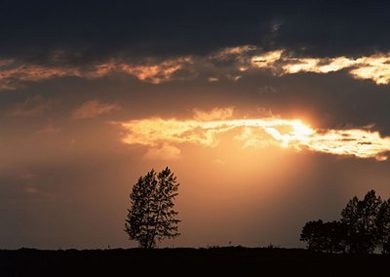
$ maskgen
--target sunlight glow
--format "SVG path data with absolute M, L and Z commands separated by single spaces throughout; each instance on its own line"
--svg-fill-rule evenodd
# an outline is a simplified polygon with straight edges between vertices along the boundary
M 333 129 L 325 130 L 315 129 L 299 120 L 295 119 L 285 119 L 273 118 L 247 119 L 234 119 L 208 120 L 190 119 L 186 120 L 153 118 L 134 120 L 118 123 L 125 131 L 122 141 L 127 144 L 139 144 L 155 148 L 163 144 L 165 148 L 169 145 L 177 146 L 184 143 L 192 143 L 212 147 L 218 146 L 218 135 L 236 129 L 241 133 L 233 138 L 244 141 L 244 147 L 275 145 L 285 148 L 290 148 L 299 151 L 304 149 L 337 155 L 344 155 L 362 158 L 374 158 L 381 161 L 388 159 L 386 153 L 390 151 L 390 137 L 382 137 L 378 132 L 362 129 L 353 129 L 339 130 Z

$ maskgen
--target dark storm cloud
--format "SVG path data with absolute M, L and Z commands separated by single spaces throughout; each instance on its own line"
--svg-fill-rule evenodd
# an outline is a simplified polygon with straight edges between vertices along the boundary
M 10 57 L 40 63 L 58 62 L 67 63 L 84 63 L 114 57 L 138 58 L 142 56 L 164 56 L 198 54 L 204 54 L 219 48 L 235 45 L 253 44 L 268 48 L 280 47 L 313 55 L 359 54 L 376 51 L 386 51 L 390 48 L 389 19 L 387 12 L 390 5 L 378 2 L 360 3 L 348 1 L 293 1 L 208 1 L 208 3 L 197 1 L 100 1 L 0 1 L 0 36 L 1 42 L 0 57 Z
M 100 1 L 68 2 L 61 2 L 44 1 L 21 3 L 10 1 L 2 4 L 1 15 L 2 52 L 2 56 L 23 56 L 24 58 L 42 61 L 42 57 L 48 59 L 53 50 L 64 50 L 69 60 L 83 62 L 104 57 L 124 54 L 136 57 L 143 55 L 178 55 L 192 53 L 201 53 L 216 47 L 232 44 L 240 44 L 249 40 L 257 39 L 258 35 L 263 27 L 262 19 L 253 26 L 253 17 L 260 17 L 258 12 L 243 5 L 233 2 L 222 5 L 215 2 L 201 5 L 195 3 L 181 2 L 162 2 L 144 1 L 136 3 L 127 1 L 114 1 L 104 2 Z

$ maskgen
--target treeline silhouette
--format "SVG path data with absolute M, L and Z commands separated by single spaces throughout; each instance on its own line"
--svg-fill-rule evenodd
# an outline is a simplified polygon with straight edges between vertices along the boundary
M 375 190 L 370 190 L 361 200 L 354 196 L 341 212 L 341 217 L 338 221 L 325 222 L 321 220 L 307 222 L 302 229 L 300 239 L 306 243 L 308 249 L 316 252 L 335 253 L 368 254 L 379 252 L 390 255 L 390 199 L 382 201 L 381 197 L 376 195 Z M 130 240 L 138 241 L 140 248 L 155 248 L 161 240 L 174 238 L 180 235 L 178 213 L 175 208 L 175 199 L 178 195 L 179 184 L 173 172 L 167 167 L 159 172 L 152 169 L 143 176 L 135 183 L 129 196 L 131 205 L 125 223 L 125 230 Z
M 324 222 L 321 220 L 307 222 L 304 226 L 301 233 L 300 239 L 307 243 L 308 249 L 318 252 L 335 253 L 370 254 L 379 251 L 385 254 L 390 254 L 390 199 L 383 201 L 380 196 L 377 196 L 375 190 L 370 190 L 361 201 L 356 196 L 351 199 L 341 213 L 341 217 L 339 221 Z

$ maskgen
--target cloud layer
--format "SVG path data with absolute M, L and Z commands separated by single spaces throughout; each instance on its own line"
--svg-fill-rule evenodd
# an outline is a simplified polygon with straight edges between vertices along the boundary
M 88 79 L 98 79 L 116 73 L 128 75 L 136 78 L 141 81 L 157 84 L 167 81 L 172 80 L 175 73 L 181 69 L 186 64 L 191 63 L 191 59 L 185 57 L 172 60 L 170 59 L 162 61 L 155 60 L 145 61 L 141 64 L 129 63 L 119 60 L 109 60 L 104 63 L 101 63 L 90 66 L 70 66 L 50 65 L 28 64 L 24 64 L 18 61 L 12 60 L 0 60 L 0 90 L 11 90 L 16 89 L 29 82 L 38 82 L 56 78 L 73 77 Z
M 6 90 L 15 89 L 26 83 L 42 81 L 55 78 L 74 77 L 92 80 L 109 76 L 113 74 L 122 74 L 136 78 L 140 81 L 155 84 L 178 80 L 193 79 L 200 75 L 206 75 L 210 83 L 223 79 L 238 81 L 249 72 L 253 73 L 257 70 L 268 70 L 276 76 L 292 74 L 307 73 L 325 74 L 345 70 L 355 79 L 371 80 L 378 85 L 386 85 L 390 83 L 390 55 L 385 53 L 376 53 L 372 55 L 355 58 L 344 56 L 322 58 L 318 57 L 297 57 L 283 49 L 279 49 L 266 52 L 260 48 L 253 45 L 243 45 L 230 48 L 224 48 L 204 56 L 187 56 L 164 59 L 148 58 L 141 61 L 133 62 L 122 59 L 110 59 L 104 62 L 85 66 L 66 66 L 56 65 L 54 60 L 52 65 L 26 64 L 16 60 L 0 60 L 0 90 Z

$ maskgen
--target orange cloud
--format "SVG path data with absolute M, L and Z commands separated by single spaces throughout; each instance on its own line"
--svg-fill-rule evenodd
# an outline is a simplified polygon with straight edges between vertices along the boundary
M 203 111 L 198 109 L 194 109 L 193 111 L 194 115 L 194 119 L 201 121 L 208 121 L 218 119 L 226 119 L 232 117 L 234 109 L 235 108 L 229 107 L 225 108 L 215 108 L 208 112 Z
M 32 82 L 45 80 L 53 78 L 63 77 L 70 76 L 76 76 L 81 77 L 82 75 L 80 69 L 72 67 L 53 67 L 30 64 L 20 64 L 13 60 L 5 60 L 0 69 L 0 90 L 15 89 L 19 87 L 21 82 Z
M 72 113 L 72 117 L 76 119 L 85 119 L 92 118 L 96 117 L 100 115 L 107 114 L 120 109 L 119 105 L 111 103 L 104 103 L 97 100 L 90 100 L 85 102 Z
M 355 59 L 342 56 L 333 58 L 317 58 L 313 57 L 297 58 L 282 54 L 285 52 L 281 50 L 268 52 L 252 57 L 251 63 L 254 68 L 269 69 L 279 75 L 290 74 L 294 74 L 302 72 L 309 72 L 323 74 L 334 72 L 346 69 L 355 79 L 366 79 L 374 81 L 377 84 L 390 84 L 390 54 L 378 54 L 360 57 Z
M 294 149 L 299 151 L 305 149 L 313 151 L 338 155 L 354 156 L 360 158 L 374 158 L 378 160 L 387 160 L 386 154 L 390 151 L 390 137 L 382 137 L 378 132 L 362 129 L 353 129 L 339 130 L 335 129 L 323 130 L 313 128 L 299 120 L 284 119 L 271 117 L 256 119 L 223 118 L 219 119 L 210 116 L 211 120 L 197 119 L 180 120 L 176 119 L 150 118 L 118 123 L 126 133 L 121 141 L 127 144 L 140 144 L 152 148 L 161 145 L 171 145 L 176 147 L 181 144 L 192 143 L 212 147 L 218 145 L 218 135 L 236 129 L 240 130 L 241 134 L 234 137 L 243 141 L 245 147 L 276 145 L 281 147 Z
M 218 82 L 219 80 L 219 78 L 215 77 L 209 77 L 208 80 L 210 82 Z
M 252 65 L 258 68 L 269 68 L 273 67 L 276 62 L 281 59 L 283 52 L 283 50 L 274 50 L 276 51 L 272 51 L 264 53 L 260 55 L 254 56 L 251 59 L 251 61 Z
M 368 57 L 362 57 L 356 61 L 361 65 L 349 71 L 352 75 L 356 78 L 361 79 L 369 79 L 373 80 L 377 84 L 390 84 L 390 54 L 385 55 L 383 54 L 379 54 Z
M 142 64 L 134 64 L 128 63 L 118 60 L 112 60 L 92 66 L 86 67 L 76 67 L 46 66 L 30 64 L 21 64 L 13 60 L 0 60 L 0 90 L 11 90 L 20 87 L 23 82 L 35 82 L 42 81 L 54 78 L 69 77 L 76 77 L 90 79 L 94 79 L 103 77 L 113 73 L 119 73 L 133 76 L 141 81 L 157 84 L 174 79 L 174 75 L 186 65 L 191 64 L 192 62 L 191 57 L 178 57 L 180 58 L 165 60 L 160 62 L 154 61 L 149 61 Z
M 159 83 L 172 80 L 175 73 L 182 69 L 185 64 L 191 64 L 191 60 L 190 56 L 185 58 L 181 58 L 174 60 L 167 60 L 162 62 L 158 64 L 148 65 L 136 65 L 120 64 L 118 67 L 118 71 L 123 72 L 127 74 L 135 76 L 138 80 L 145 81 L 155 84 L 159 84 Z
M 211 59 L 224 60 L 233 59 L 231 58 L 239 59 L 243 56 L 253 51 L 258 50 L 257 46 L 251 45 L 243 45 L 241 46 L 231 47 L 220 49 L 222 50 L 217 51 L 211 55 L 210 56 Z
M 140 81 L 154 84 L 183 79 L 183 74 L 178 74 L 182 72 L 189 73 L 186 78 L 192 78 L 202 72 L 208 72 L 207 81 L 212 82 L 226 78 L 233 81 L 239 80 L 248 70 L 255 69 L 269 70 L 276 75 L 296 74 L 308 72 L 323 74 L 344 70 L 350 74 L 353 78 L 370 80 L 379 85 L 390 84 L 390 54 L 382 53 L 354 58 L 343 56 L 329 58 L 315 57 L 297 57 L 285 50 L 281 49 L 265 52 L 261 48 L 251 45 L 243 45 L 229 48 L 225 48 L 205 56 L 187 56 L 161 60 L 149 58 L 140 63 L 133 63 L 118 59 L 110 59 L 102 63 L 88 66 L 47 66 L 31 64 L 21 64 L 14 60 L 7 59 L 0 60 L 0 90 L 17 88 L 25 82 L 37 82 L 53 78 L 68 77 L 76 77 L 88 79 L 102 78 L 111 74 L 123 74 L 134 77 Z
M 85 76 L 91 78 L 97 78 L 102 77 L 111 73 L 121 73 L 136 77 L 138 80 L 156 84 L 172 80 L 175 74 L 185 66 L 192 63 L 191 57 L 180 57 L 176 59 L 170 59 L 159 62 L 150 61 L 143 64 L 131 64 L 116 60 L 112 60 L 108 62 L 97 65 L 94 69 L 86 73 Z
M 325 74 L 342 70 L 346 70 L 353 78 L 370 80 L 379 85 L 390 83 L 390 54 L 382 53 L 378 53 L 374 55 L 353 58 L 342 56 L 329 58 L 309 57 L 296 57 L 285 50 L 281 49 L 265 52 L 262 49 L 252 45 L 244 45 L 235 47 L 222 49 L 210 55 L 208 60 L 199 59 L 198 62 L 205 64 L 205 68 L 214 68 L 216 72 L 214 75 L 219 72 L 229 79 L 235 81 L 241 77 L 238 73 L 242 74 L 251 69 L 257 69 L 270 70 L 276 75 L 281 75 L 303 73 L 308 72 L 320 74 Z M 214 60 L 234 63 L 235 73 L 230 72 L 226 73 L 226 69 L 221 68 Z

